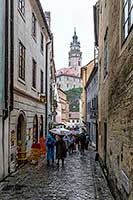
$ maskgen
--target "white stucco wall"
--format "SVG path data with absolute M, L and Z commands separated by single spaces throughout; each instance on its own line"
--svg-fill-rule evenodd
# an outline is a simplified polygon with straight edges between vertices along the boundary
M 43 88 L 45 94 L 45 79 L 46 47 L 46 43 L 48 39 L 48 36 L 46 32 L 45 26 L 42 19 L 35 0 L 32 1 L 28 0 L 25 1 L 25 17 L 22 17 L 18 9 L 18 1 L 16 0 L 14 2 L 14 31 L 15 35 L 14 40 L 14 109 L 11 113 L 10 132 L 15 131 L 15 142 L 13 146 L 11 146 L 11 162 L 10 164 L 12 172 L 15 168 L 15 159 L 17 139 L 17 121 L 21 110 L 25 114 L 26 128 L 26 133 L 24 133 L 25 137 L 25 145 L 27 153 L 27 157 L 30 153 L 31 145 L 33 141 L 33 120 L 35 115 L 37 115 L 38 121 L 38 139 L 40 134 L 39 131 L 39 126 L 40 116 L 43 116 L 43 134 L 45 134 L 45 104 L 40 102 L 39 103 L 40 95 L 40 73 L 42 69 L 44 75 L 43 79 L 44 81 Z M 22 81 L 18 76 L 19 68 L 18 63 L 19 65 L 19 39 L 26 48 L 25 53 L 25 81 Z M 32 59 L 36 61 L 37 65 L 36 78 L 36 89 L 32 89 Z M 34 12 L 37 20 L 36 33 L 36 41 L 32 36 L 32 12 Z M 40 44 L 41 42 L 41 33 L 43 33 L 44 43 L 44 50 L 42 55 Z
M 79 77 L 75 77 L 71 76 L 62 75 L 57 77 L 57 82 L 58 86 L 61 86 L 59 87 L 65 91 L 69 90 L 73 88 L 77 88 L 82 87 L 81 80 Z

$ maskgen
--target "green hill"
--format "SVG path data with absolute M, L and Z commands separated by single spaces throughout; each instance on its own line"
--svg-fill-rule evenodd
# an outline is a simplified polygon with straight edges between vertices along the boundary
M 79 99 L 81 99 L 82 88 L 74 88 L 72 89 L 64 92 L 67 94 L 67 100 L 68 100 L 70 105 L 69 106 L 70 112 L 79 112 Z

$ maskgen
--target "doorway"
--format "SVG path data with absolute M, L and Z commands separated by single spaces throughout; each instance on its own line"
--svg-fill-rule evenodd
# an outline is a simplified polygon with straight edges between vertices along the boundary
M 107 154 L 107 122 L 104 122 L 104 163 L 106 169 Z
M 40 132 L 40 138 L 44 137 L 43 136 L 43 116 L 41 114 L 40 121 L 40 128 L 39 126 Z
M 38 119 L 37 115 L 35 115 L 33 121 L 33 141 L 37 143 L 38 141 Z

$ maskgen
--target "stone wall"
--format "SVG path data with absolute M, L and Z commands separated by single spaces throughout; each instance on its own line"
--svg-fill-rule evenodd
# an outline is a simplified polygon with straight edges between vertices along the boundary
M 99 72 L 99 138 L 99 152 L 103 163 L 107 170 L 107 176 L 113 191 L 116 200 L 119 199 L 125 200 L 132 199 L 133 183 L 133 170 L 132 172 L 133 160 L 133 29 L 124 43 L 122 43 L 122 35 L 121 31 L 122 29 L 121 24 L 122 2 L 113 0 L 111 1 L 107 0 L 106 3 L 106 8 L 108 8 L 109 17 L 103 7 L 100 16 L 100 32 L 104 33 L 106 26 L 104 22 L 108 18 L 108 39 L 109 51 L 108 74 L 107 79 L 103 82 L 102 75 L 104 65 L 102 59 L 104 56 L 104 39 L 100 33 L 99 52 L 99 63 L 100 67 Z M 105 120 L 107 124 L 107 141 L 105 141 L 104 133 L 104 124 Z M 101 0 L 101 5 L 105 8 L 105 1 Z M 105 142 L 107 146 L 107 151 L 105 155 Z M 106 163 L 104 162 L 106 159 Z

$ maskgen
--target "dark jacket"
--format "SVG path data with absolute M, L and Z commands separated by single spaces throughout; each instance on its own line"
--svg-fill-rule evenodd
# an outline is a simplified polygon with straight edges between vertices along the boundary
M 66 147 L 65 142 L 61 139 L 62 140 L 58 140 L 56 143 L 56 159 L 62 159 L 66 157 Z

